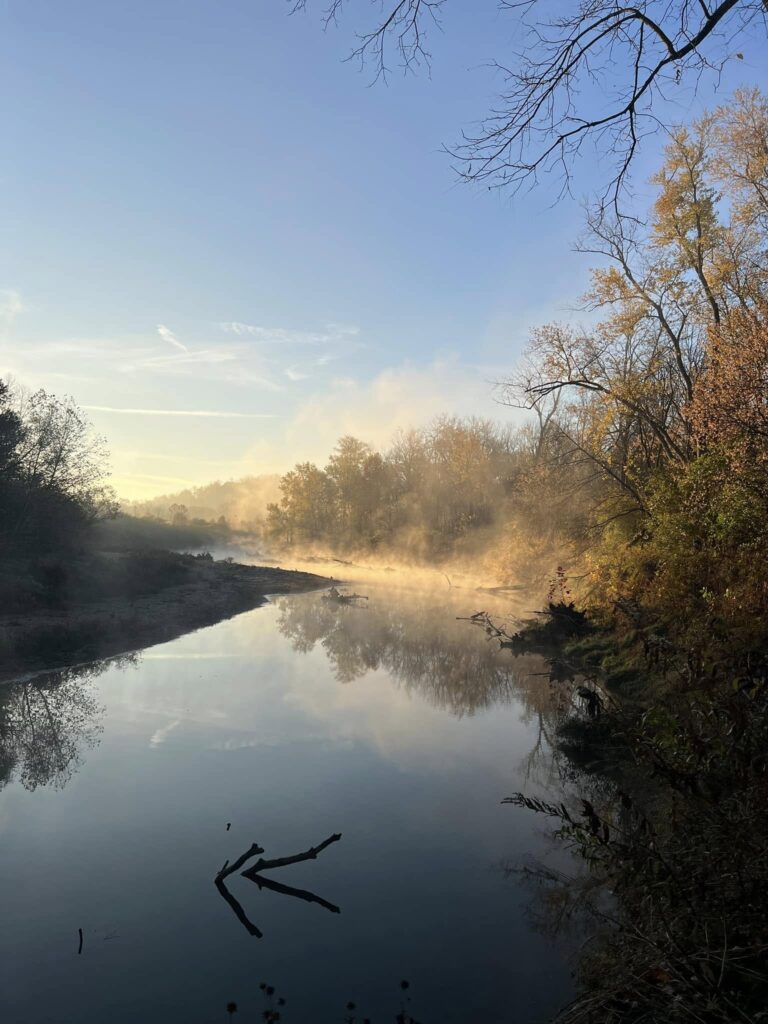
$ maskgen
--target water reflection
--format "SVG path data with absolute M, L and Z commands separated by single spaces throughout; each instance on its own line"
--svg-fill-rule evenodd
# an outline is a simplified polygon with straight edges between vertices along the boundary
M 522 703 L 525 723 L 531 726 L 534 743 L 522 759 L 526 777 L 550 784 L 557 766 L 553 757 L 555 732 L 571 708 L 574 681 L 552 671 L 552 663 L 539 655 L 513 652 L 470 622 L 456 622 L 474 611 L 473 603 L 479 598 L 471 592 L 452 592 L 436 603 L 426 591 L 373 590 L 369 606 L 340 605 L 315 594 L 278 600 L 278 627 L 296 651 L 307 654 L 319 646 L 325 653 L 339 682 L 349 684 L 371 672 L 382 670 L 408 693 L 426 699 L 430 705 L 462 719 L 501 704 Z M 499 601 L 493 612 L 500 617 L 513 615 L 509 608 Z
M 459 617 L 478 610 L 473 592 L 432 594 L 357 585 L 369 595 L 369 609 L 329 608 L 318 593 L 279 601 L 147 651 L 135 672 L 116 661 L 17 684 L 0 692 L 0 741 L 7 784 L 0 790 L 0 890 L 5 926 L 0 932 L 4 1019 L 27 1024 L 218 1020 L 231 998 L 243 1019 L 259 1019 L 262 977 L 288 994 L 291 1020 L 338 1021 L 350 996 L 377 1020 L 392 1019 L 390 995 L 399 978 L 410 978 L 431 1021 L 533 1024 L 548 1017 L 570 990 L 562 959 L 525 919 L 523 885 L 494 868 L 505 860 L 539 860 L 551 849 L 537 822 L 499 801 L 525 786 L 522 760 L 535 744 L 536 773 L 549 770 L 544 752 L 558 716 L 543 662 L 531 656 L 516 659 Z M 280 854 L 301 850 L 335 828 L 345 840 L 313 859 L 250 880 L 238 874 L 226 879 L 228 895 L 210 883 L 226 857 L 233 864 L 252 842 Z M 78 957 L 78 928 L 85 937 Z
M 15 780 L 31 792 L 44 785 L 61 790 L 83 763 L 82 752 L 97 745 L 103 728 L 101 721 L 104 709 L 97 699 L 91 683 L 108 668 L 135 663 L 138 655 L 129 655 L 87 665 L 64 669 L 0 687 L 0 788 Z
M 368 607 L 340 605 L 313 595 L 278 600 L 279 613 L 278 626 L 297 652 L 309 653 L 320 644 L 339 682 L 350 683 L 370 672 L 384 670 L 408 692 L 415 691 L 435 707 L 461 717 L 524 697 L 534 712 L 551 712 L 550 688 L 542 683 L 542 676 L 550 677 L 545 659 L 527 655 L 516 657 L 470 625 L 457 627 L 456 617 L 467 613 L 476 597 L 470 593 L 434 603 L 428 593 L 404 591 L 374 592 Z

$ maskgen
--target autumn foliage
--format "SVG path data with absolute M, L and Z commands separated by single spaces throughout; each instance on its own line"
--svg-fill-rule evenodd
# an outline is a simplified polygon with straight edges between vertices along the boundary
M 754 310 L 735 310 L 718 329 L 712 331 L 707 352 L 707 367 L 697 384 L 690 410 L 690 421 L 694 433 L 703 451 L 719 446 L 726 452 L 735 469 L 748 472 L 750 464 L 768 464 L 768 306 L 762 301 Z

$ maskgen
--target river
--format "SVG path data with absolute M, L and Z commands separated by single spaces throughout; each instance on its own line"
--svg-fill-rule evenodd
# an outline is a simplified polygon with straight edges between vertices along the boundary
M 549 738 L 559 713 L 545 665 L 533 657 L 515 658 L 457 615 L 509 609 L 499 599 L 455 589 L 423 590 L 374 584 L 360 607 L 335 607 L 314 594 L 275 599 L 261 608 L 137 654 L 9 685 L 0 691 L 0 904 L 4 913 L 0 944 L 2 1019 L 10 1024 L 258 1021 L 270 1004 L 289 1022 L 393 1021 L 401 1006 L 422 1024 L 543 1023 L 568 999 L 572 987 L 564 946 L 537 927 L 536 893 L 515 868 L 545 859 L 566 863 L 536 816 L 500 801 L 515 791 L 546 794 L 554 782 Z M 266 858 L 298 854 L 334 833 L 343 835 L 315 858 L 264 872 L 269 879 L 319 897 L 322 903 L 260 886 L 236 873 L 226 878 L 227 899 L 213 883 L 218 870 L 258 841 Z

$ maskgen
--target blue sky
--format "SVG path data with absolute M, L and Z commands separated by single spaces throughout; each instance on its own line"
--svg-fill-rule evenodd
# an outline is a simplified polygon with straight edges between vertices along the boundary
M 338 434 L 350 431 L 379 444 L 398 426 L 422 422 L 440 411 L 509 417 L 491 398 L 489 383 L 512 367 L 532 325 L 565 316 L 587 283 L 588 262 L 570 251 L 583 217 L 577 201 L 555 203 L 556 181 L 514 198 L 459 184 L 440 148 L 485 113 L 498 85 L 484 63 L 514 46 L 515 18 L 498 11 L 495 0 L 452 1 L 445 7 L 444 32 L 431 34 L 432 76 L 393 77 L 385 88 L 343 61 L 367 5 L 359 1 L 339 31 L 322 32 L 319 3 L 305 15 L 289 17 L 285 0 L 45 0 L 5 0 L 0 6 L 2 244 L 0 251 L 0 370 L 28 386 L 74 395 L 112 445 L 115 485 L 128 498 L 154 494 L 206 480 L 283 469 L 299 458 L 322 459 Z M 737 67 L 729 67 L 720 91 L 766 79 L 759 38 Z M 706 90 L 697 102 L 681 91 L 676 110 L 681 121 L 712 98 Z M 577 194 L 588 194 L 602 169 L 593 165 L 578 168 Z M 638 177 L 648 176 L 658 159 L 658 142 L 646 146 Z

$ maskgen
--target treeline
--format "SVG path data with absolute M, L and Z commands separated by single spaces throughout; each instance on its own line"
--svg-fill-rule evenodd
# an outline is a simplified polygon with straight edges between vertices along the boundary
M 41 389 L 31 394 L 13 391 L 0 379 L 0 559 L 21 558 L 69 551 L 80 543 L 89 527 L 99 520 L 113 516 L 117 510 L 114 494 L 106 484 L 106 450 L 104 440 L 93 432 L 86 417 L 70 398 L 59 398 Z
M 578 535 L 583 527 L 583 506 L 565 496 L 565 452 L 554 437 L 545 445 L 531 428 L 513 429 L 485 419 L 440 417 L 423 429 L 399 433 L 387 450 L 380 452 L 352 436 L 342 437 L 323 468 L 303 462 L 280 479 L 281 501 L 267 506 L 266 536 L 288 546 L 332 548 L 337 551 L 382 551 L 424 560 L 445 558 L 501 545 L 515 529 L 528 531 L 527 524 L 535 518 L 537 535 L 551 543 L 567 534 Z
M 279 476 L 275 474 L 264 474 L 235 480 L 219 481 L 144 500 L 123 502 L 123 509 L 134 516 L 146 518 L 152 517 L 178 525 L 187 521 L 213 522 L 236 529 L 258 532 L 263 526 L 267 505 L 279 498 Z
M 378 452 L 351 435 L 340 439 L 323 469 L 309 462 L 300 464 L 280 479 L 281 502 L 268 505 L 267 533 L 290 545 L 325 543 L 337 546 L 374 548 L 416 531 L 420 534 L 418 547 L 438 551 L 469 531 L 488 526 L 509 497 L 518 461 L 514 436 L 489 421 L 442 418 L 426 429 L 400 434 L 387 452 Z

